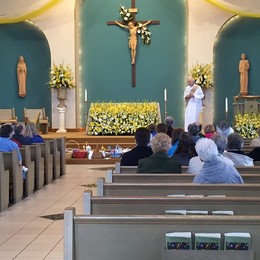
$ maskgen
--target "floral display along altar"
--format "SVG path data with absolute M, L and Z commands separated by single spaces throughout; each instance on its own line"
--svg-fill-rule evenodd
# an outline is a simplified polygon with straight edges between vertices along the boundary
M 110 102 L 106 103 L 102 102 L 103 103 L 91 103 L 89 111 L 87 126 L 87 134 L 92 135 L 133 135 L 138 127 L 146 127 L 154 122 L 156 124 L 161 121 L 159 103 L 153 102 L 130 102 L 116 103 Z

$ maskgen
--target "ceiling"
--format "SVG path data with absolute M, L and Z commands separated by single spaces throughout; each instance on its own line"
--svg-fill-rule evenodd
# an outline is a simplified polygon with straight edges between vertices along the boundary
M 31 19 L 41 15 L 58 4 L 60 8 L 66 8 L 67 4 L 71 4 L 75 2 L 75 0 L 13 0 L 0 0 L 0 23 L 7 23 L 14 22 L 23 21 L 27 19 Z M 230 12 L 235 13 L 246 16 L 251 16 L 260 17 L 260 0 L 204 0 L 218 7 Z M 189 0 L 192 1 L 198 1 L 196 0 Z

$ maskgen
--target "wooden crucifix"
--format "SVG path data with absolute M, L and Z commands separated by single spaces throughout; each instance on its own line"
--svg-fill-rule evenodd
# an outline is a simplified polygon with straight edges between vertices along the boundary
M 156 20 L 157 21 L 148 20 L 150 21 L 136 21 L 135 19 L 135 15 L 138 11 L 138 10 L 135 6 L 135 0 L 131 0 L 131 8 L 127 10 L 133 15 L 133 20 L 126 25 L 122 24 L 122 21 L 109 21 L 108 20 L 107 25 L 117 25 L 123 28 L 124 28 L 128 29 L 130 34 L 129 41 L 129 46 L 131 53 L 132 73 L 132 87 L 135 87 L 136 83 L 136 72 L 135 59 L 136 55 L 137 39 L 137 26 L 134 24 L 138 23 L 142 23 L 145 26 L 149 24 L 158 25 L 160 24 L 160 21 Z

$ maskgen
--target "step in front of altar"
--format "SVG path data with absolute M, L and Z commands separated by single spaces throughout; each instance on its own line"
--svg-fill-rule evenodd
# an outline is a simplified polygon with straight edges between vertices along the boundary
M 96 159 L 80 158 L 69 158 L 71 159 L 66 159 L 66 164 L 110 164 L 114 165 L 116 162 L 120 162 L 121 158 L 116 158 L 100 159 Z

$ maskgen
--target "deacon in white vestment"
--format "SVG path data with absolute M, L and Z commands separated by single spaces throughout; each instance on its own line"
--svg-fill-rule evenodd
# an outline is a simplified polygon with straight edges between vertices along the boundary
M 188 85 L 185 89 L 184 94 L 184 98 L 186 102 L 185 117 L 185 123 L 184 128 L 186 132 L 188 128 L 188 125 L 195 122 L 199 122 L 199 117 L 200 113 L 202 110 L 202 100 L 204 96 L 204 94 L 200 86 L 195 84 L 195 80 L 193 78 L 189 77 L 187 81 Z

